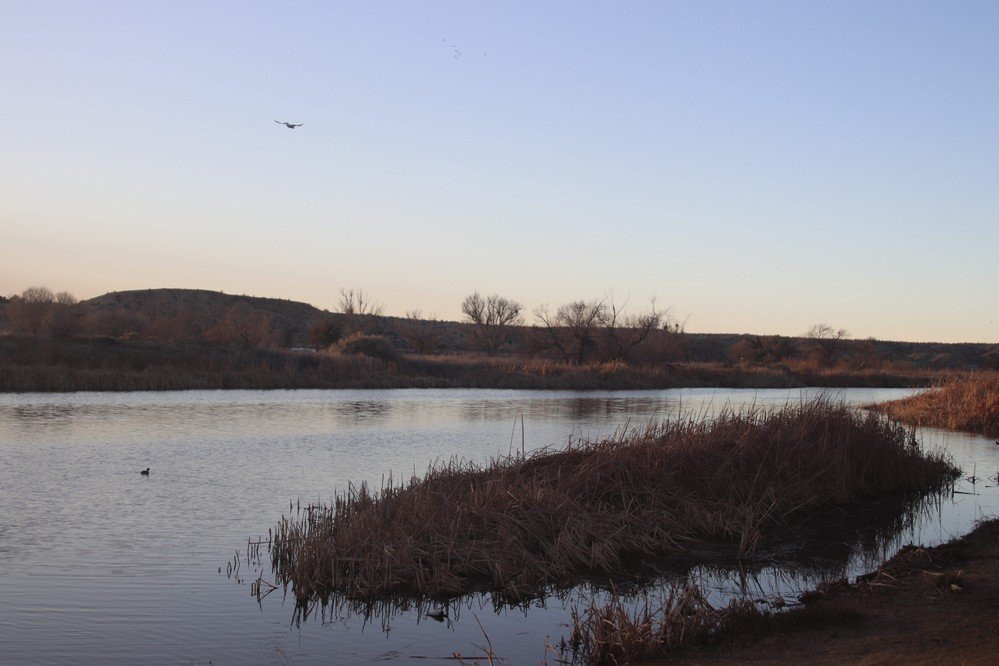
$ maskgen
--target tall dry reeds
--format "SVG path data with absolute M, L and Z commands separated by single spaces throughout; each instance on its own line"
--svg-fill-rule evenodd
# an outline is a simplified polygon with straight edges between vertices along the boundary
M 991 437 L 999 437 L 999 372 L 981 372 L 951 378 L 932 390 L 904 399 L 874 405 L 873 409 L 883 412 L 896 419 L 913 424 L 979 433 Z
M 572 661 L 590 664 L 627 664 L 697 644 L 734 626 L 740 626 L 769 616 L 747 600 L 734 600 L 724 607 L 716 608 L 711 605 L 697 586 L 688 584 L 667 586 L 657 605 L 651 605 L 648 599 L 631 606 L 613 590 L 605 603 L 597 603 L 595 599 L 583 608 L 574 608 L 571 615 L 572 627 L 565 649 Z
M 277 579 L 290 586 L 300 603 L 337 594 L 356 599 L 377 599 L 399 594 L 444 597 L 479 589 L 493 590 L 513 599 L 522 599 L 585 577 L 622 575 L 658 558 L 683 555 L 703 544 L 723 542 L 732 555 L 751 553 L 784 528 L 801 523 L 826 508 L 897 493 L 932 491 L 946 483 L 957 472 L 941 455 L 923 453 L 909 432 L 874 414 L 861 415 L 843 405 L 818 401 L 767 411 L 727 412 L 709 421 L 686 417 L 652 425 L 643 433 L 518 457 L 497 459 L 484 466 L 457 460 L 432 465 L 425 476 L 400 483 L 391 479 L 376 493 L 363 484 L 336 498 L 332 505 L 314 505 L 297 517 L 282 518 L 275 532 L 270 554 Z

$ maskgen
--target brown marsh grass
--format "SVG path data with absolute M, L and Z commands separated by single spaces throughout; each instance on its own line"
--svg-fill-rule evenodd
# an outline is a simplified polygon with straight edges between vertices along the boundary
M 847 368 L 823 369 L 807 365 L 736 365 L 717 363 L 700 363 L 630 364 L 620 361 L 597 362 L 581 364 L 548 359 L 513 356 L 457 355 L 445 356 L 411 355 L 398 367 L 399 373 L 441 387 L 600 390 L 654 389 L 685 387 L 731 387 L 784 388 L 814 386 L 860 387 L 868 386 L 889 387 L 924 386 L 930 384 L 937 373 L 910 371 L 853 370 Z
M 981 372 L 950 378 L 934 389 L 908 398 L 874 405 L 873 408 L 899 420 L 912 424 L 979 433 L 991 437 L 999 437 L 999 372 Z
M 856 610 L 809 605 L 796 607 L 787 612 L 762 609 L 747 599 L 735 599 L 721 607 L 713 607 L 696 585 L 675 583 L 664 589 L 655 603 L 647 597 L 628 602 L 612 589 L 606 602 L 592 601 L 572 609 L 572 622 L 568 640 L 562 640 L 561 653 L 573 663 L 600 664 L 624 664 L 650 660 L 663 660 L 673 654 L 695 646 L 741 645 L 747 642 L 809 629 L 836 627 L 856 627 L 864 622 L 864 616 Z M 818 595 L 847 584 L 845 580 L 820 584 Z
M 749 617 L 765 615 L 749 601 L 737 600 L 722 608 L 713 608 L 696 585 L 673 585 L 665 590 L 658 605 L 651 606 L 648 599 L 631 607 L 613 590 L 608 601 L 602 605 L 593 600 L 584 608 L 572 609 L 572 628 L 565 649 L 574 662 L 593 664 L 626 664 L 695 645 L 728 629 L 730 625 L 745 623 Z
M 708 421 L 691 416 L 661 422 L 628 436 L 494 460 L 483 466 L 455 459 L 432 465 L 424 477 L 402 482 L 389 478 L 376 493 L 363 484 L 336 498 L 332 505 L 313 505 L 298 517 L 284 517 L 274 531 L 270 557 L 278 582 L 290 586 L 300 604 L 337 595 L 374 601 L 399 595 L 444 598 L 481 589 L 496 592 L 510 599 L 526 599 L 586 577 L 606 578 L 626 574 L 656 558 L 681 557 L 702 546 L 723 544 L 732 555 L 751 553 L 783 530 L 802 524 L 827 509 L 894 494 L 929 492 L 946 484 L 957 471 L 942 455 L 922 453 L 911 433 L 875 414 L 859 414 L 844 405 L 817 401 L 771 410 L 730 411 Z
M 890 387 L 931 385 L 938 372 L 825 369 L 789 364 L 761 365 L 736 365 L 713 363 L 628 364 L 620 361 L 580 364 L 517 356 L 451 355 L 398 355 L 382 337 L 366 336 L 315 354 L 301 354 L 285 350 L 247 348 L 203 343 L 162 343 L 107 338 L 54 340 L 0 335 L 0 392 L 218 389 L 323 388 L 484 388 L 602 390 L 650 389 L 708 386 L 774 388 L 813 386 L 877 386 Z

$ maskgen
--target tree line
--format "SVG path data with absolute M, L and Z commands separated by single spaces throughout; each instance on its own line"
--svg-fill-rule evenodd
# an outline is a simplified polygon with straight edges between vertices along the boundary
M 71 293 L 33 286 L 16 295 L 0 298 L 0 334 L 61 340 L 92 337 L 147 340 L 153 342 L 222 345 L 241 349 L 307 346 L 314 349 L 366 354 L 389 361 L 403 354 L 475 353 L 484 355 L 547 359 L 571 365 L 613 362 L 632 364 L 661 364 L 695 359 L 743 366 L 806 362 L 823 369 L 846 365 L 859 370 L 879 368 L 886 360 L 873 340 L 851 340 L 848 331 L 826 324 L 815 324 L 800 338 L 742 335 L 726 348 L 699 352 L 685 331 L 685 322 L 652 299 L 644 308 L 630 308 L 610 294 L 597 299 L 571 301 L 557 306 L 541 305 L 529 313 L 518 300 L 497 294 L 469 293 L 460 303 L 461 325 L 424 318 L 419 311 L 408 311 L 404 317 L 385 317 L 383 305 L 361 289 L 341 289 L 332 312 L 325 312 L 307 321 L 279 317 L 252 305 L 252 299 L 236 300 L 224 308 L 200 309 L 195 304 L 178 301 L 171 308 L 150 307 L 140 310 L 127 304 L 94 306 L 79 302 Z M 984 359 L 989 366 L 999 366 L 999 350 Z M 940 368 L 949 362 L 941 358 Z

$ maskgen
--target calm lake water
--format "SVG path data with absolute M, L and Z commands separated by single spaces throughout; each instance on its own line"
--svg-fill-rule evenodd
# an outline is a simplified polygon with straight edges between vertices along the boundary
M 431 461 L 457 456 L 479 462 L 521 446 L 521 420 L 527 450 L 564 443 L 570 438 L 597 438 L 681 411 L 710 412 L 724 406 L 781 405 L 820 393 L 858 405 L 911 394 L 904 390 L 682 390 L 590 393 L 482 390 L 216 391 L 0 395 L 0 660 L 5 663 L 206 664 L 363 663 L 481 653 L 480 621 L 498 654 L 514 663 L 540 663 L 547 644 L 565 635 L 569 609 L 586 591 L 516 609 L 494 609 L 489 596 L 461 600 L 448 623 L 432 622 L 412 609 L 382 608 L 367 618 L 338 607 L 299 623 L 293 622 L 294 603 L 278 591 L 257 602 L 248 583 L 258 575 L 243 563 L 242 584 L 225 576 L 226 561 L 277 522 L 292 501 L 327 500 L 350 481 L 379 484 L 382 475 L 422 473 Z M 997 513 L 999 498 L 994 482 L 961 482 L 957 494 L 942 499 L 875 548 L 840 543 L 849 555 L 830 556 L 828 565 L 797 571 L 761 569 L 747 580 L 707 567 L 692 572 L 719 602 L 742 586 L 762 598 L 793 594 L 825 577 L 859 574 L 907 543 L 936 544 L 968 532 L 976 519 Z M 984 438 L 925 429 L 920 434 L 925 446 L 945 448 L 968 473 L 986 477 L 999 471 L 999 447 Z

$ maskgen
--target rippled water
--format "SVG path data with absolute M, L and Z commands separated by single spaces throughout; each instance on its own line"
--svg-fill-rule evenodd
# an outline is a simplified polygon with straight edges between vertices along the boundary
M 464 600 L 450 622 L 435 623 L 407 609 L 384 609 L 368 620 L 344 608 L 326 609 L 325 616 L 293 624 L 293 603 L 275 592 L 258 605 L 247 584 L 238 584 L 217 572 L 249 538 L 266 533 L 293 501 L 326 500 L 350 481 L 368 480 L 377 486 L 383 473 L 418 474 L 434 459 L 459 456 L 480 462 L 521 445 L 520 415 L 527 449 L 564 444 L 568 437 L 600 437 L 679 410 L 710 411 L 726 405 L 783 404 L 820 391 L 690 389 L 686 390 L 591 393 L 478 390 L 220 391 L 0 395 L 0 660 L 12 663 L 352 663 L 478 652 L 473 645 L 484 641 L 476 619 L 481 621 L 498 654 L 518 663 L 540 663 L 548 636 L 555 643 L 564 632 L 572 596 L 523 609 L 494 610 L 487 596 Z M 743 583 L 766 595 L 791 593 L 822 578 L 868 568 L 906 542 L 934 544 L 967 532 L 978 517 L 995 513 L 999 504 L 995 483 L 960 481 L 956 495 L 945 499 L 889 541 L 866 550 L 846 543 L 828 565 L 795 571 L 760 570 L 740 582 L 729 572 L 701 568 L 692 573 L 720 595 Z M 984 438 L 928 430 L 921 433 L 926 445 L 946 448 L 966 470 L 984 477 L 999 470 L 999 447 Z M 826 393 L 859 404 L 908 395 L 908 391 L 855 389 Z M 150 477 L 138 475 L 148 465 Z

